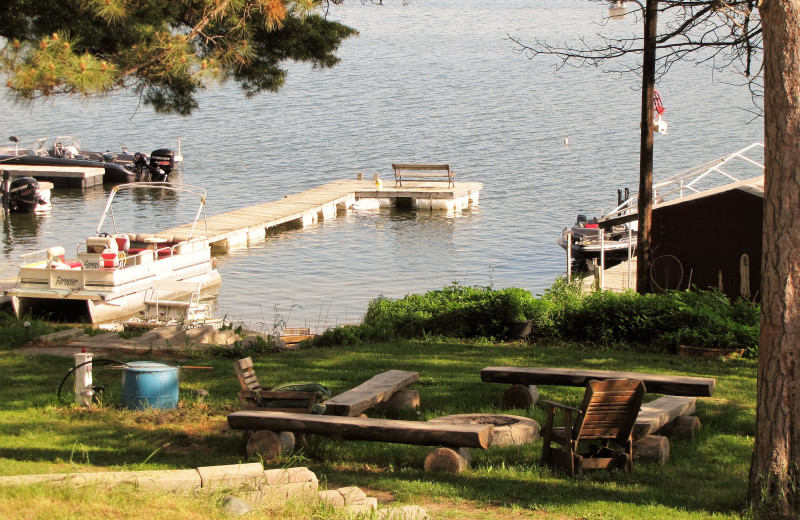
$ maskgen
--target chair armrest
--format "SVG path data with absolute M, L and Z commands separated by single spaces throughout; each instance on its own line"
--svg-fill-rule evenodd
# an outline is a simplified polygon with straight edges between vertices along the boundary
M 579 413 L 583 410 L 571 406 L 551 401 L 547 400 L 543 400 L 540 402 L 551 408 L 557 408 L 565 410 L 572 411 Z

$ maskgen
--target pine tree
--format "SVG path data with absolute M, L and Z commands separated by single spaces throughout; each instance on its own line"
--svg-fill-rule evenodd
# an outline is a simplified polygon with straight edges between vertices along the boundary
M 209 84 L 235 80 L 247 96 L 280 89 L 287 71 L 281 66 L 289 60 L 308 62 L 317 67 L 333 67 L 339 60 L 335 53 L 343 39 L 357 33 L 354 29 L 326 19 L 319 0 L 6 0 L 0 4 L 0 34 L 5 40 L 0 55 L 0 69 L 7 77 L 7 86 L 21 101 L 61 95 L 101 95 L 120 90 L 131 90 L 140 95 L 143 102 L 158 112 L 188 115 L 198 107 L 196 95 Z

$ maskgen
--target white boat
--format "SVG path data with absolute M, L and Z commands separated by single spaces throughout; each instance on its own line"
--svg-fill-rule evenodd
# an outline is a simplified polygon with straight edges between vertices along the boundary
M 629 254 L 635 256 L 636 244 L 636 229 L 626 224 L 618 225 L 609 230 L 604 231 L 599 228 L 597 216 L 590 216 L 592 213 L 582 211 L 577 214 L 575 222 L 571 227 L 564 228 L 557 239 L 557 243 L 566 250 L 569 245 L 571 257 L 577 261 L 599 258 L 602 252 L 606 257 L 607 261 L 616 262 L 627 258 Z
M 222 279 L 213 265 L 207 228 L 204 235 L 195 234 L 198 222 L 205 221 L 205 190 L 191 185 L 174 186 L 167 183 L 130 183 L 115 186 L 112 190 L 95 233 L 77 245 L 75 257 L 67 257 L 61 245 L 23 255 L 16 287 L 5 292 L 11 299 L 14 312 L 19 316 L 31 314 L 72 321 L 80 319 L 94 323 L 105 322 L 130 316 L 145 308 L 145 296 L 156 283 L 164 281 L 195 281 L 204 289 L 220 283 Z M 117 231 L 113 207 L 115 196 L 130 190 L 150 190 L 167 191 L 197 198 L 200 203 L 188 236 L 169 235 L 154 233 L 148 234 Z

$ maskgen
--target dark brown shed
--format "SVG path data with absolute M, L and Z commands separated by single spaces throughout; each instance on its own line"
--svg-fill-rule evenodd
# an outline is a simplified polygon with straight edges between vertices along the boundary
M 693 286 L 700 288 L 718 288 L 732 299 L 743 297 L 756 300 L 760 299 L 763 195 L 763 175 L 743 181 L 733 183 L 654 206 L 652 223 L 653 239 L 653 279 L 658 284 L 661 279 L 677 286 L 679 278 L 681 290 Z

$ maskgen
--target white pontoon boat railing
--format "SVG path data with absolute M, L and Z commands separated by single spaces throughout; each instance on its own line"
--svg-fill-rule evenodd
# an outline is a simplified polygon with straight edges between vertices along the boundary
M 700 182 L 716 175 L 722 176 L 725 183 L 737 182 L 759 175 L 763 175 L 764 165 L 746 155 L 753 150 L 760 150 L 763 156 L 764 143 L 753 143 L 745 148 L 731 154 L 690 169 L 667 178 L 653 185 L 653 200 L 658 204 L 682 198 L 709 189 L 697 187 Z M 615 219 L 627 215 L 637 214 L 638 204 L 638 193 L 627 199 L 599 220 L 604 221 Z M 733 175 L 731 168 L 734 164 L 752 168 L 754 172 L 742 178 L 741 174 Z
M 112 205 L 113 199 L 118 192 L 122 190 L 133 189 L 156 189 L 166 191 L 171 191 L 179 194 L 184 193 L 199 197 L 199 206 L 194 218 L 188 237 L 188 241 L 192 239 L 198 221 L 202 217 L 206 230 L 206 237 L 209 237 L 208 226 L 205 213 L 206 190 L 200 187 L 192 185 L 174 185 L 168 182 L 139 182 L 135 183 L 130 183 L 120 184 L 113 187 L 95 233 L 99 235 L 107 216 L 110 212 L 114 233 L 118 233 Z

